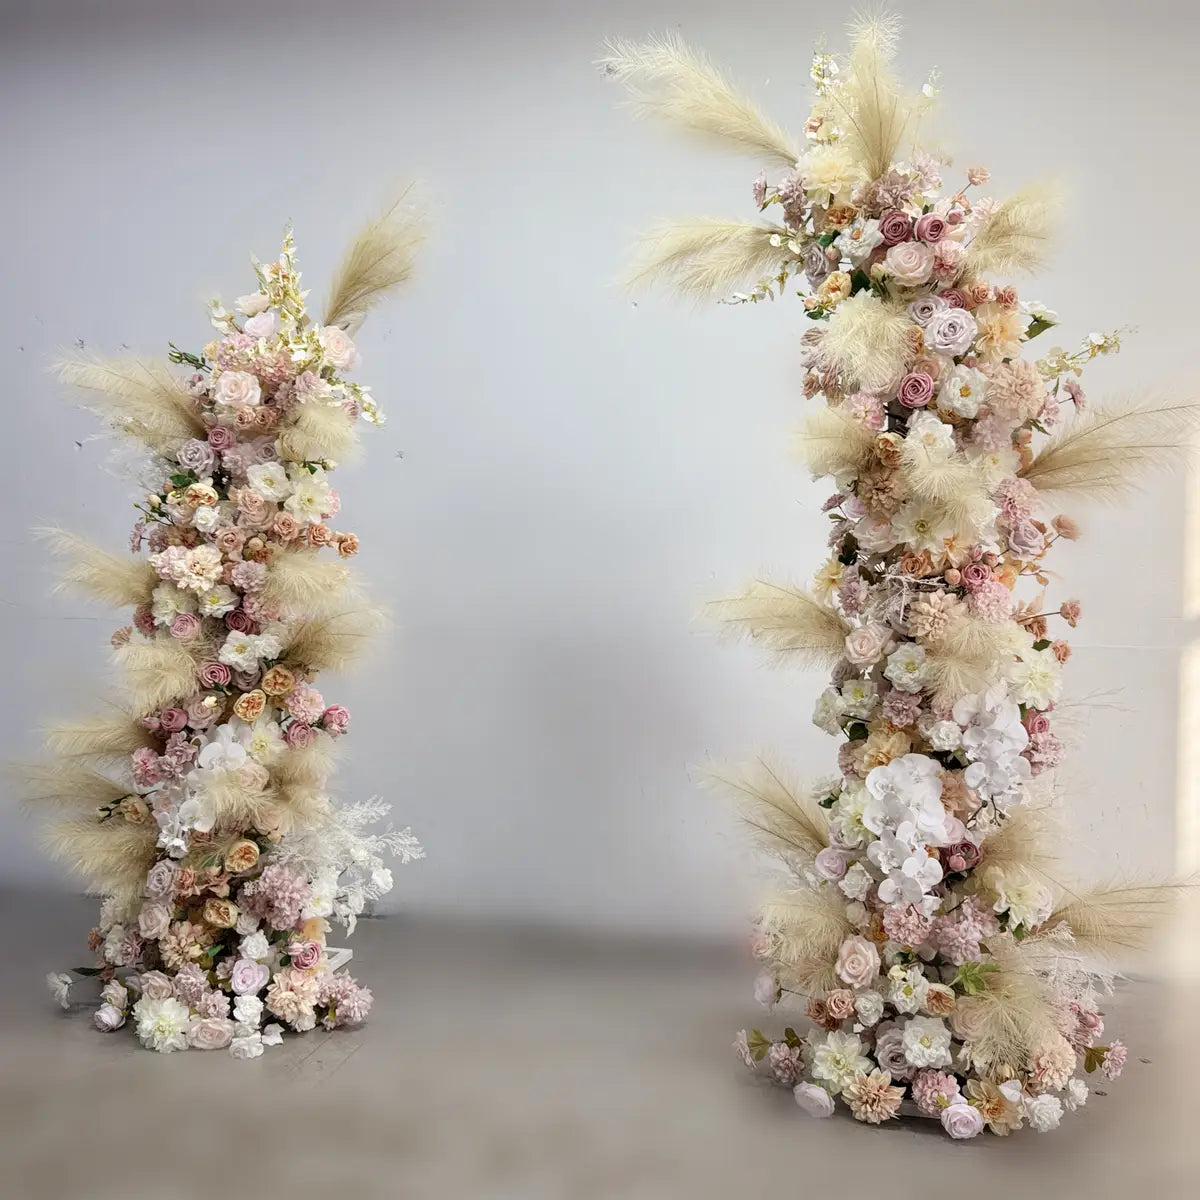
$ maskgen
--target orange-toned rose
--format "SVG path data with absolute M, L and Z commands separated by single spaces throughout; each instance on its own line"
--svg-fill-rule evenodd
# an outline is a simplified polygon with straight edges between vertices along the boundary
M 266 695 L 262 689 L 256 689 L 238 697 L 233 706 L 234 714 L 248 723 L 254 723 L 262 713 L 266 703 Z
M 309 526 L 306 532 L 306 537 L 310 546 L 317 548 L 329 545 L 333 541 L 334 535 L 327 525 L 322 522 L 318 522 Z
M 356 554 L 359 548 L 359 539 L 357 535 L 353 533 L 345 533 L 337 535 L 337 551 L 340 556 L 345 557 L 350 557 Z
M 149 808 L 143 799 L 136 795 L 129 795 L 124 798 L 121 804 L 121 812 L 127 822 L 136 825 L 145 824 L 149 818 Z
M 259 860 L 260 852 L 256 843 L 248 839 L 239 839 L 232 844 L 227 851 L 224 860 L 225 870 L 232 874 L 241 873 L 253 869 Z
M 289 541 L 297 537 L 300 532 L 300 524 L 291 514 L 281 511 L 274 518 L 272 527 L 276 536 L 283 541 Z
M 239 915 L 239 910 L 233 902 L 227 899 L 212 898 L 207 901 L 203 910 L 203 919 L 208 924 L 220 929 L 232 928 L 237 922 Z
M 948 986 L 938 983 L 931 983 L 922 1003 L 923 1010 L 927 1013 L 934 1016 L 947 1016 L 954 1010 L 956 999 L 954 991 Z
M 263 676 L 260 683 L 262 692 L 270 696 L 284 696 L 292 691 L 296 682 L 293 672 L 284 666 L 276 665 L 268 670 Z

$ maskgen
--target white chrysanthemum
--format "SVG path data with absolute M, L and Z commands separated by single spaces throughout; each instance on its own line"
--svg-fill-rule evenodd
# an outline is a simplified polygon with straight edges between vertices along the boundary
M 831 1094 L 836 1095 L 855 1075 L 868 1073 L 872 1068 L 872 1063 L 863 1053 L 864 1045 L 855 1035 L 831 1032 L 813 1049 L 811 1071 L 814 1079 L 825 1084 Z
M 988 379 L 982 371 L 959 364 L 943 377 L 939 384 L 936 400 L 939 409 L 970 419 L 976 417 L 986 395 Z
M 252 489 L 266 500 L 273 501 L 281 501 L 288 497 L 293 489 L 283 464 L 276 462 L 268 462 L 251 466 L 247 471 L 247 482 Z
M 151 600 L 151 613 L 156 623 L 168 627 L 176 615 L 196 612 L 197 604 L 195 597 L 170 583 L 162 582 L 153 589 Z
M 924 647 L 914 642 L 905 642 L 889 655 L 884 672 L 885 676 L 898 689 L 909 692 L 919 692 L 928 680 L 928 669 Z
M 234 590 L 223 584 L 219 584 L 198 595 L 198 610 L 200 615 L 217 618 L 225 615 L 238 606 L 238 595 Z
M 813 584 L 813 596 L 824 603 L 828 603 L 834 592 L 840 584 L 844 573 L 844 565 L 835 557 L 831 557 L 815 574 Z
M 191 1014 L 189 1008 L 173 997 L 154 999 L 144 996 L 134 1005 L 133 1014 L 137 1023 L 137 1035 L 143 1046 L 161 1053 L 167 1053 L 188 1048 L 187 1034 L 191 1021 Z
M 1011 695 L 1015 701 L 1043 711 L 1059 698 L 1062 686 L 1061 665 L 1050 649 L 1022 651 L 1022 658 L 1010 666 Z
M 925 550 L 939 554 L 944 548 L 946 539 L 954 535 L 955 527 L 943 508 L 921 501 L 911 500 L 904 503 L 893 517 L 891 523 L 892 532 L 895 538 L 917 551 Z
M 865 181 L 864 170 L 845 146 L 835 144 L 817 145 L 798 161 L 797 169 L 802 178 L 804 190 L 813 203 L 826 207 L 849 198 L 850 193 L 856 185 Z
M 936 1068 L 950 1065 L 952 1061 L 951 1050 L 951 1032 L 942 1019 L 934 1017 L 914 1016 L 903 1026 L 902 1041 L 906 1060 L 917 1068 Z

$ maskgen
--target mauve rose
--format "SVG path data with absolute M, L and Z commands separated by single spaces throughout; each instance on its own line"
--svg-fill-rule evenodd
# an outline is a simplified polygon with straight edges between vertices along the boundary
M 234 632 L 245 633 L 254 633 L 257 628 L 256 623 L 242 608 L 232 610 L 224 619 L 227 628 Z
M 270 973 L 268 966 L 249 959 L 238 959 L 233 964 L 230 979 L 230 987 L 237 995 L 254 995 L 263 989 L 269 981 Z
M 1043 549 L 1045 544 L 1044 536 L 1031 521 L 1021 521 L 1008 531 L 1008 544 L 1009 550 L 1025 561 L 1029 561 L 1037 557 Z
M 201 730 L 209 728 L 221 713 L 222 707 L 220 703 L 210 706 L 205 703 L 206 697 L 202 695 L 197 695 L 187 704 L 188 722 L 194 730 Z
M 193 438 L 184 442 L 177 451 L 176 458 L 179 465 L 185 471 L 190 470 L 201 476 L 209 473 L 215 462 L 214 450 L 209 443 Z
M 304 748 L 313 744 L 317 735 L 315 730 L 310 726 L 298 721 L 291 721 L 285 733 L 285 740 L 291 748 Z
M 925 327 L 934 316 L 948 307 L 946 302 L 941 296 L 927 295 L 912 301 L 908 307 L 909 314 L 918 325 Z
M 933 378 L 925 372 L 911 372 L 902 378 L 898 394 L 898 401 L 907 408 L 914 409 L 926 406 L 933 395 Z
M 978 847 L 970 841 L 960 841 L 940 849 L 939 854 L 948 872 L 961 872 L 972 869 L 980 862 L 980 852 Z
M 982 563 L 974 562 L 964 566 L 961 570 L 962 585 L 968 590 L 975 590 L 990 582 L 992 578 L 992 570 Z
M 268 512 L 267 501 L 250 487 L 244 487 L 238 490 L 236 506 L 243 519 L 243 527 L 248 523 L 258 526 L 266 522 L 268 518 Z
M 225 526 L 213 531 L 213 543 L 223 555 L 232 557 L 240 552 L 245 542 L 246 536 L 245 531 L 235 526 Z
M 847 858 L 843 852 L 831 846 L 827 846 L 817 853 L 814 862 L 814 868 L 821 877 L 829 881 L 835 881 L 843 877 L 847 869 Z
M 194 640 L 200 633 L 201 625 L 200 618 L 194 613 L 178 613 L 172 620 L 170 626 L 170 633 L 172 637 L 182 641 Z
M 1027 731 L 1030 734 L 1050 732 L 1050 722 L 1045 713 L 1034 710 L 1030 710 L 1023 721 Z
M 835 1102 L 828 1092 L 817 1084 L 802 1081 L 793 1088 L 793 1095 L 798 1105 L 810 1116 L 817 1118 L 827 1118 L 832 1116 L 835 1110 Z
M 153 971 L 141 975 L 138 980 L 141 994 L 147 998 L 157 1000 L 172 997 L 174 991 L 172 981 L 164 973 L 157 971 Z
M 946 1133 L 952 1138 L 961 1140 L 976 1137 L 984 1129 L 984 1118 L 977 1108 L 970 1105 L 961 1097 L 941 1111 L 941 1122 Z
M 205 1017 L 193 1021 L 188 1032 L 188 1044 L 192 1049 L 207 1050 L 222 1049 L 230 1045 L 234 1032 L 234 1021 L 223 1017 Z
M 915 228 L 915 236 L 923 242 L 932 244 L 938 242 L 945 236 L 947 229 L 947 224 L 944 218 L 935 213 L 926 213 L 917 220 Z
M 810 285 L 817 287 L 832 272 L 833 266 L 824 247 L 815 242 L 810 244 L 805 253 L 804 260 L 804 270 Z
M 183 709 L 176 707 L 171 707 L 162 710 L 158 715 L 159 724 L 162 731 L 172 733 L 182 730 L 187 725 L 187 714 Z
M 138 915 L 138 929 L 142 937 L 148 940 L 156 940 L 160 938 L 167 932 L 173 913 L 173 906 L 161 901 L 153 900 L 143 905 Z
M 276 461 L 278 457 L 275 439 L 269 437 L 256 440 L 252 448 L 252 457 L 255 463 L 260 464 Z M 258 416 L 262 416 L 261 411 Z
M 223 452 L 233 447 L 236 443 L 236 437 L 233 431 L 222 425 L 214 425 L 208 431 L 207 438 L 209 446 L 215 451 Z
M 956 288 L 950 288 L 939 293 L 939 298 L 945 301 L 947 307 L 965 309 L 967 306 L 966 298 L 962 291 Z
M 231 670 L 227 665 L 214 660 L 203 663 L 200 667 L 198 673 L 198 679 L 203 686 L 208 687 L 227 686 L 231 679 Z
M 310 970 L 316 967 L 321 959 L 323 951 L 321 944 L 315 941 L 301 941 L 289 943 L 287 950 L 292 965 L 302 970 Z
M 173 891 L 177 868 L 174 862 L 164 859 L 156 863 L 147 874 L 145 889 L 150 898 L 161 899 L 170 896 Z
M 953 356 L 962 354 L 968 349 L 977 331 L 977 325 L 973 316 L 964 309 L 951 307 L 936 315 L 925 329 L 926 344 L 937 352 Z
M 874 1051 L 875 1057 L 881 1068 L 891 1074 L 894 1079 L 910 1080 L 916 1073 L 916 1068 L 906 1060 L 903 1042 L 903 1028 L 891 1022 L 887 1022 L 878 1026 Z
M 321 723 L 327 733 L 334 737 L 342 736 L 347 732 L 350 719 L 350 712 L 342 705 L 331 705 L 324 710 L 321 719 Z
M 884 244 L 889 247 L 905 241 L 909 237 L 912 227 L 912 222 L 909 216 L 898 210 L 891 210 L 881 217 L 878 228 Z
M 121 1027 L 125 1022 L 125 1016 L 120 1010 L 110 1003 L 106 1003 L 101 1005 L 93 1015 L 93 1023 L 96 1029 L 102 1032 L 109 1032 Z

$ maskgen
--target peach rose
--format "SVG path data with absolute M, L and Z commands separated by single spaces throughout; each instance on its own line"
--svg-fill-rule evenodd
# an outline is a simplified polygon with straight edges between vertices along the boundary
M 266 702 L 266 695 L 263 689 L 255 689 L 238 697 L 233 706 L 233 713 L 248 724 L 253 724 L 263 712 Z
M 350 557 L 356 554 L 359 548 L 359 539 L 357 535 L 353 533 L 337 534 L 337 551 L 340 556 L 345 557 Z
M 318 522 L 309 526 L 306 534 L 307 540 L 310 546 L 317 548 L 329 545 L 333 541 L 334 535 L 327 525 L 322 522 Z
M 879 972 L 880 960 L 876 946 L 861 936 L 853 935 L 844 940 L 840 948 L 835 969 L 837 976 L 852 988 L 866 988 L 874 981 Z
M 210 898 L 206 903 L 203 910 L 203 919 L 208 924 L 221 929 L 233 928 L 237 923 L 239 911 L 236 905 L 228 899 Z
M 954 991 L 949 987 L 940 983 L 931 983 L 922 1004 L 923 1011 L 931 1015 L 943 1017 L 951 1014 L 955 1007 L 956 999 Z
M 232 844 L 227 851 L 224 860 L 225 870 L 232 874 L 241 873 L 253 869 L 257 864 L 260 854 L 259 848 L 255 842 L 248 839 L 239 839 Z
M 286 695 L 292 691 L 296 683 L 295 677 L 292 671 L 285 667 L 277 665 L 268 670 L 263 676 L 260 684 L 262 692 L 270 696 L 281 696 Z

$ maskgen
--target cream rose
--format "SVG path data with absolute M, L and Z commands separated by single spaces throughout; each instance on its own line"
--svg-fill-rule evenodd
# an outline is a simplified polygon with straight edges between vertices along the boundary
M 140 987 L 142 996 L 151 1000 L 161 1000 L 174 996 L 174 991 L 172 981 L 163 972 L 154 971 L 143 974 L 140 978 Z
M 167 932 L 173 913 L 173 909 L 169 904 L 157 901 L 152 901 L 143 905 L 138 917 L 138 930 L 142 937 L 148 940 L 155 940 L 162 937 Z
M 960 1097 L 941 1111 L 941 1124 L 951 1138 L 962 1140 L 974 1137 L 984 1129 L 984 1120 L 980 1112 Z
M 214 399 L 217 404 L 233 407 L 250 406 L 258 405 L 261 400 L 261 389 L 258 379 L 249 373 L 237 371 L 224 371 L 219 375 L 214 391 Z
M 880 967 L 880 959 L 876 946 L 863 937 L 855 935 L 848 938 L 841 944 L 836 965 L 836 975 L 852 988 L 865 988 L 875 981 Z
M 891 631 L 884 625 L 872 622 L 858 627 L 845 637 L 845 654 L 848 661 L 857 666 L 870 666 L 881 658 L 891 638 Z
M 325 326 L 320 331 L 319 337 L 325 352 L 325 359 L 337 370 L 352 370 L 359 364 L 360 356 L 353 341 L 346 331 L 337 326 Z
M 932 247 L 920 242 L 904 242 L 890 247 L 884 259 L 884 265 L 894 281 L 903 286 L 917 286 L 928 281 L 934 265 L 934 251 Z
M 207 1050 L 222 1049 L 230 1045 L 234 1035 L 234 1021 L 223 1017 L 210 1017 L 194 1020 L 188 1030 L 188 1046 L 194 1049 Z

